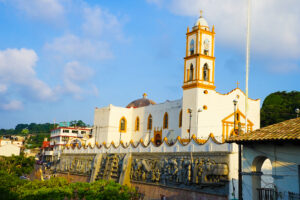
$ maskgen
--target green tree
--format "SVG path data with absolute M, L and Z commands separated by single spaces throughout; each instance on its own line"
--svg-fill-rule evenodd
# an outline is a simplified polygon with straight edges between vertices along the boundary
M 20 176 L 24 174 L 29 174 L 34 168 L 34 161 L 35 163 L 34 157 L 30 157 L 26 158 L 22 153 L 20 156 L 14 156 L 14 155 L 10 157 L 0 157 L 0 171 L 4 171 L 8 173 L 7 174 L 13 175 Z
M 295 91 L 289 92 L 284 91 L 282 92 L 276 92 L 271 94 L 266 97 L 263 103 L 261 110 L 261 125 L 262 127 L 266 126 L 296 117 L 295 109 L 300 107 L 300 92 Z
M 21 131 L 21 135 L 25 135 L 25 136 L 29 134 L 29 130 L 26 128 L 25 128 Z

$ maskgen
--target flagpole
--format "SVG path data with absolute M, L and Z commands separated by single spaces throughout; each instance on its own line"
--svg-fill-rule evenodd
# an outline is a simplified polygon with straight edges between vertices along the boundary
M 247 41 L 246 48 L 246 85 L 245 83 L 246 88 L 246 92 L 245 107 L 245 133 L 247 133 L 247 128 L 248 122 L 247 124 L 248 110 L 248 80 L 249 72 L 250 54 L 250 25 L 251 7 L 251 0 L 248 0 L 248 7 L 247 24 L 247 36 L 246 43 Z

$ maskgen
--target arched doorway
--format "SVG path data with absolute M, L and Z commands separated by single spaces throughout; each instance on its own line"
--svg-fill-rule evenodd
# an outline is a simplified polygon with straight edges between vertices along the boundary
M 272 175 L 272 165 L 271 161 L 268 157 L 262 156 L 258 156 L 253 160 L 252 167 L 252 195 L 253 200 L 275 200 L 276 198 L 276 189 L 274 186 L 274 181 Z
M 158 147 L 161 143 L 161 138 L 160 134 L 156 134 L 155 139 L 155 143 Z

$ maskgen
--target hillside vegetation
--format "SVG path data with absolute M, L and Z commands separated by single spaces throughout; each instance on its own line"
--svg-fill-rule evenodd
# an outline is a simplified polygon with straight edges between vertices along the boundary
M 266 97 L 263 103 L 261 110 L 261 127 L 267 126 L 273 124 L 278 123 L 285 120 L 291 119 L 296 117 L 295 109 L 298 108 L 300 109 L 300 92 L 296 91 L 288 92 L 284 91 L 282 92 L 278 92 L 272 93 Z

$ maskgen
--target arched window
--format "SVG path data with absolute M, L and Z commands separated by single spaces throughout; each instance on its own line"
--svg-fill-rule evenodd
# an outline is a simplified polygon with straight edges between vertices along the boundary
M 182 109 L 179 114 L 179 128 L 182 127 Z
M 193 38 L 190 43 L 190 55 L 193 55 L 194 53 L 195 46 Z
M 193 79 L 193 70 L 194 72 L 193 64 L 191 64 L 190 67 L 189 77 L 189 81 L 192 81 Z
M 166 129 L 168 128 L 168 114 L 167 111 L 164 115 L 163 122 L 163 128 Z
M 152 116 L 151 113 L 148 117 L 148 123 L 147 128 L 148 130 L 152 130 Z
M 240 116 L 238 112 L 236 115 L 236 120 L 239 121 L 240 121 Z
M 207 63 L 205 63 L 203 69 L 203 80 L 205 81 L 209 81 L 209 71 Z
M 127 124 L 126 119 L 127 118 L 123 117 L 120 119 L 119 130 L 121 132 L 126 132 Z
M 140 124 L 139 117 L 137 117 L 135 123 L 135 131 L 139 131 L 139 126 Z

